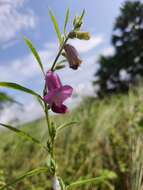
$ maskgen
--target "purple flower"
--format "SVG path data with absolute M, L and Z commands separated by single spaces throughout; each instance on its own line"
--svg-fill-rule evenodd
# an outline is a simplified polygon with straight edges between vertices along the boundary
M 44 97 L 44 101 L 49 104 L 53 112 L 58 113 L 65 113 L 69 110 L 68 109 L 63 103 L 64 101 L 72 95 L 73 89 L 71 86 L 67 85 L 65 85 L 63 86 L 58 75 L 55 73 L 51 71 L 48 71 L 46 75 L 46 85 L 48 89 L 48 90 L 47 94 Z

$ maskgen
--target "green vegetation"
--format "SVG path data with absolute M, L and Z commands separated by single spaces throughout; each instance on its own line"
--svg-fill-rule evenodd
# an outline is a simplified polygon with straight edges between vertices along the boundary
M 98 101 L 93 98 L 86 98 L 78 108 L 64 116 L 57 116 L 52 118 L 57 124 L 61 123 L 62 124 L 73 120 L 80 121 L 80 123 L 67 127 L 63 128 L 64 132 L 58 134 L 56 141 L 56 158 L 59 164 L 58 169 L 63 179 L 66 179 L 66 184 L 82 179 L 81 176 L 85 176 L 84 179 L 96 177 L 99 177 L 95 184 L 77 187 L 74 189 L 83 190 L 141 190 L 143 171 L 143 155 L 142 151 L 143 147 L 142 143 L 143 137 L 143 88 L 139 88 L 138 90 L 134 89 L 127 95 L 118 95 Z M 45 159 L 46 153 L 39 146 L 28 141 L 22 140 L 10 131 L 6 130 L 1 130 L 0 135 L 0 186 L 9 182 L 25 172 L 38 167 L 43 167 L 46 161 Z M 12 187 L 6 189 L 23 190 L 50 190 L 49 185 L 48 175 L 44 173 L 23 180 L 23 181 Z M 30 133 L 34 137 L 40 140 L 43 139 L 47 140 L 47 129 L 44 118 L 22 126 L 23 131 Z

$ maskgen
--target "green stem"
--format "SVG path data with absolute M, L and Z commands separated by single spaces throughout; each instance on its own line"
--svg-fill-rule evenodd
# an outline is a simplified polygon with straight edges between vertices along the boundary
M 51 156 L 53 160 L 54 158 L 54 142 L 51 136 L 51 124 L 49 116 L 48 107 L 46 103 L 45 104 L 45 110 L 46 120 L 48 128 L 49 136 L 50 136 L 51 144 L 50 154 Z
M 50 152 L 52 159 L 54 156 L 54 146 L 53 148 L 54 143 L 51 137 L 51 124 L 49 116 L 48 107 L 46 103 L 44 103 L 44 106 L 45 110 L 44 108 L 46 118 L 46 122 L 48 127 L 48 131 L 51 141 L 51 148 Z M 46 93 L 46 83 L 43 91 L 43 97 Z
M 48 111 L 48 107 L 46 103 L 44 101 L 44 110 L 46 118 L 46 122 L 47 124 L 49 135 L 51 131 L 51 125 Z M 45 96 L 47 92 L 46 91 L 46 84 L 45 84 L 43 92 L 43 96 Z
M 50 129 L 51 131 L 50 127 L 51 125 L 48 111 L 48 107 L 46 103 L 44 104 L 45 106 L 45 110 L 46 120 L 48 128 L 48 131 L 50 135 Z
M 61 54 L 63 49 L 64 49 L 64 46 L 67 42 L 69 38 L 68 36 L 67 36 L 60 49 L 55 59 L 51 68 L 51 71 L 53 71 L 58 59 Z

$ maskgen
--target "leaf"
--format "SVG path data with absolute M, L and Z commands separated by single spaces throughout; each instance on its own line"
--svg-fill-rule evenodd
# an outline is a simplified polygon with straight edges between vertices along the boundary
M 35 96 L 41 99 L 43 98 L 38 94 L 32 90 L 27 88 L 15 83 L 7 82 L 0 82 L 0 86 L 3 87 L 5 87 L 17 90 L 22 91 Z
M 67 127 L 71 125 L 78 124 L 80 122 L 74 121 L 73 122 L 69 122 L 61 125 L 57 128 L 57 131 L 61 131 L 60 130 Z
M 25 37 L 24 38 L 23 36 L 24 40 L 30 49 L 34 56 L 37 61 L 38 62 L 43 74 L 44 74 L 45 77 L 45 74 L 42 62 L 40 57 L 38 53 L 30 40 Z
M 33 137 L 27 133 L 12 126 L 1 123 L 0 124 L 0 125 L 14 132 L 18 135 L 26 139 L 27 140 L 31 141 L 41 146 L 42 146 L 42 145 L 39 140 Z
M 80 21 L 82 21 L 85 14 L 85 9 L 83 9 L 83 11 L 80 17 Z
M 97 178 L 93 178 L 82 180 L 77 181 L 72 183 L 65 188 L 69 189 L 79 186 L 84 185 L 90 183 L 98 184 L 99 183 L 105 179 L 102 177 L 95 177 Z
M 58 65 L 54 68 L 54 72 L 56 70 L 60 70 L 66 67 L 65 66 L 64 64 L 60 65 Z
M 40 173 L 44 173 L 48 172 L 48 168 L 44 167 L 40 167 L 42 168 L 38 168 L 25 173 L 25 174 L 22 175 L 18 177 L 18 178 L 4 186 L 0 188 L 0 190 L 3 190 L 9 187 L 10 186 L 11 186 L 21 181 L 25 178 L 40 174 Z
M 68 7 L 66 14 L 66 16 L 64 26 L 64 33 L 66 33 L 66 28 L 69 20 L 70 12 L 69 8 Z
M 71 189 L 71 188 L 87 184 L 92 183 L 93 185 L 93 183 L 97 185 L 101 183 L 103 183 L 107 185 L 107 186 L 111 185 L 108 183 L 108 179 L 109 180 L 117 178 L 117 176 L 114 172 L 110 171 L 106 171 L 103 173 L 104 174 L 98 177 L 87 179 L 80 180 L 72 183 L 67 186 L 67 189 Z
M 56 32 L 60 43 L 61 45 L 63 40 L 62 38 L 58 24 L 58 23 L 55 16 L 54 15 L 50 9 L 49 11 L 49 15 L 50 13 L 51 19 L 52 21 Z
M 67 59 L 64 59 L 60 61 L 56 64 L 59 65 L 63 63 L 67 62 Z
M 43 110 L 45 110 L 45 108 L 42 100 L 38 98 L 36 98 L 36 99 L 40 105 Z
M 66 187 L 64 181 L 62 180 L 63 179 L 59 177 L 58 179 L 61 187 L 61 190 L 66 190 Z

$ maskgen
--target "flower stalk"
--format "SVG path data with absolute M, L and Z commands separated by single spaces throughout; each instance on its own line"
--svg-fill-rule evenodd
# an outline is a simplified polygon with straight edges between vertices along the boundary
M 54 71 L 55 66 L 64 48 L 64 46 L 67 42 L 69 38 L 69 36 L 67 36 L 62 45 L 60 48 L 60 49 L 55 59 L 51 68 L 51 71 Z

